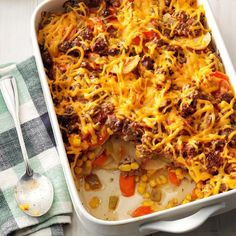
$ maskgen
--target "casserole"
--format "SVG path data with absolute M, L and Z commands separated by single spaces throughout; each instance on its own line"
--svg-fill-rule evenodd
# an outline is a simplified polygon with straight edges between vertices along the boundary
M 108 232 L 104 229 L 113 226 L 113 228 L 117 227 L 119 230 L 119 228 L 123 230 L 127 233 L 127 230 L 125 229 L 125 225 L 132 222 L 129 227 L 131 229 L 131 225 L 135 228 L 130 232 L 137 234 L 138 232 L 137 225 L 146 222 L 146 220 L 154 220 L 158 215 L 160 220 L 162 218 L 168 216 L 171 212 L 173 216 L 176 215 L 184 213 L 185 210 L 190 211 L 200 205 L 196 204 L 191 204 L 192 208 L 191 208 L 184 206 L 177 207 L 178 211 L 172 211 L 170 210 L 161 212 L 157 214 L 153 214 L 152 216 L 148 217 L 142 217 L 136 220 L 126 220 L 114 222 L 106 222 L 93 219 L 81 208 L 81 203 L 79 206 L 78 202 L 74 204 L 77 205 L 80 210 L 79 215 L 80 215 L 82 219 L 86 224 L 90 224 L 92 229 L 92 224 L 95 220 L 97 224 L 98 223 L 95 227 L 99 230 L 100 229 L 106 231 L 104 232 Z M 222 45 L 217 47 L 221 50 L 222 54 L 226 55 L 223 59 L 224 64 L 225 64 L 229 67 L 225 69 L 228 75 L 229 75 L 231 79 L 234 77 L 232 66 L 227 60 L 227 51 L 226 53 L 225 48 L 222 46 L 223 44 Z M 218 200 L 222 200 L 222 197 L 225 197 L 229 195 L 225 194 L 221 194 L 221 198 L 218 199 L 216 196 L 211 198 L 202 200 L 197 202 L 203 204 L 199 206 L 202 206 L 211 203 Z M 222 205 L 215 206 L 211 206 L 210 209 L 203 209 L 196 215 L 193 216 L 196 217 L 203 212 L 207 212 L 208 214 L 206 215 L 210 214 L 217 209 L 221 208 L 225 204 L 220 204 Z M 212 28 L 214 39 L 218 36 L 219 40 L 217 41 L 221 42 L 221 39 L 219 35 L 217 35 L 218 31 L 214 24 L 211 25 L 209 20 L 210 29 L 211 28 Z M 143 233 L 148 232 L 148 227 L 150 231 L 154 229 L 152 229 L 153 225 L 145 225 L 140 228 L 140 229 Z M 73 186 L 70 181 L 69 185 L 72 195 L 72 200 L 76 201 L 78 200 L 73 197 L 77 197 L 73 191 Z M 204 218 L 205 217 L 201 217 L 201 221 L 196 222 L 195 221 L 196 225 L 190 225 L 190 227 L 194 227 L 198 225 Z M 159 223 L 154 225 L 156 230 L 159 224 L 159 227 L 164 224 Z M 71 178 L 70 174 L 66 170 L 66 176 L 67 178 Z M 62 146 L 60 142 L 61 142 L 60 138 L 59 136 L 57 142 L 59 143 L 59 147 Z M 45 91 L 47 89 L 44 85 L 47 82 L 43 81 L 42 82 L 43 85 Z M 55 113 L 53 118 L 53 111 L 51 114 L 53 120 L 55 117 Z M 208 19 L 213 15 L 208 16 L 208 14 L 206 14 Z M 37 62 L 40 67 L 40 61 L 37 60 Z M 63 167 L 65 166 L 66 169 L 66 163 L 63 163 Z M 205 5 L 206 9 L 210 7 L 206 5 Z M 55 133 L 59 131 L 55 129 Z M 180 228 L 182 229 L 180 230 L 188 230 L 186 229 Z M 112 233 L 116 234 L 115 230 Z M 52 9 L 48 8 L 47 11 Z M 53 4 L 53 1 L 49 3 Z M 53 9 L 54 11 L 57 9 Z M 41 65 L 42 67 L 42 63 L 41 61 Z M 68 168 L 68 164 L 67 162 L 67 166 Z M 35 39 L 35 34 L 34 37 Z M 232 190 L 231 193 L 233 192 Z

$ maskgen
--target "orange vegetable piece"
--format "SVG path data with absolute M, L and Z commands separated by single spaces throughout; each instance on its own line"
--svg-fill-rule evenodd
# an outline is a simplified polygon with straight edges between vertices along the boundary
M 173 170 L 169 169 L 168 170 L 168 178 L 171 183 L 176 186 L 179 186 L 181 184 L 181 180 L 178 179 L 176 174 Z
M 131 216 L 133 217 L 137 217 L 153 213 L 154 212 L 151 208 L 150 206 L 141 206 L 139 207 L 132 212 Z
M 229 81 L 229 79 L 227 75 L 221 72 L 217 71 L 210 74 L 211 77 L 216 77 L 224 80 Z
M 130 197 L 130 196 L 134 195 L 135 189 L 135 177 L 133 176 L 125 176 L 121 174 L 120 173 L 120 177 L 119 181 L 120 185 L 120 189 L 122 193 L 122 195 L 126 197 Z
M 140 37 L 138 36 L 135 37 L 135 39 L 134 37 L 132 41 L 134 45 L 139 45 L 141 40 L 140 41 Z
M 95 168 L 101 168 L 104 164 L 106 161 L 108 157 L 106 154 L 105 150 L 102 154 L 95 158 L 96 159 L 92 162 L 92 166 Z
M 211 77 L 216 78 L 218 79 L 219 87 L 218 91 L 217 91 L 216 95 L 218 95 L 218 96 L 225 93 L 229 91 L 230 87 L 229 79 L 227 75 L 221 72 L 217 71 L 212 73 L 211 72 L 210 77 L 213 78 Z
M 154 40 L 153 39 L 158 37 L 159 39 L 159 36 L 155 31 L 151 30 L 152 31 L 147 31 L 143 32 L 144 35 L 148 41 Z

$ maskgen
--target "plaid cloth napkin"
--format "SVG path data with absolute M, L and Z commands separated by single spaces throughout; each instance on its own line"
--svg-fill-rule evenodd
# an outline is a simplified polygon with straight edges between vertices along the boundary
M 19 95 L 20 109 L 20 118 L 24 137 L 28 153 L 32 167 L 35 171 L 45 175 L 52 181 L 54 188 L 54 201 L 52 207 L 48 213 L 42 217 L 36 218 L 30 217 L 22 212 L 17 206 L 14 196 L 14 187 L 20 177 L 24 174 L 25 168 L 22 155 L 13 121 L 7 109 L 0 92 L 0 235 L 26 235 L 30 234 L 36 236 L 45 236 L 52 235 L 59 236 L 63 235 L 63 229 L 62 224 L 71 223 L 70 213 L 72 212 L 72 207 L 56 148 L 54 139 L 43 95 L 40 83 L 34 58 L 33 57 L 17 65 L 9 65 L 4 67 L 0 67 L 0 78 L 5 75 L 11 75 L 16 78 Z

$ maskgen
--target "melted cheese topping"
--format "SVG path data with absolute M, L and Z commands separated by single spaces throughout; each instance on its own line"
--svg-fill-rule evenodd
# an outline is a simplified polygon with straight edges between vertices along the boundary
M 73 155 L 72 166 L 73 171 L 81 161 L 81 154 L 100 144 L 108 136 L 112 135 L 113 131 L 95 120 L 94 115 L 103 104 L 112 104 L 114 108 L 113 112 L 117 119 L 138 123 L 143 128 L 143 134 L 140 142 L 143 149 L 156 153 L 171 153 L 171 161 L 177 165 L 187 170 L 192 179 L 197 183 L 203 183 L 201 189 L 205 197 L 221 192 L 220 187 L 224 185 L 226 189 L 235 188 L 236 184 L 235 172 L 236 164 L 235 152 L 232 145 L 236 132 L 230 118 L 234 113 L 235 100 L 232 96 L 229 102 L 222 99 L 223 94 L 234 94 L 219 58 L 211 46 L 211 35 L 209 30 L 206 26 L 204 9 L 193 0 L 171 0 L 169 7 L 164 0 L 147 0 L 139 1 L 123 0 L 119 7 L 109 7 L 110 15 L 105 17 L 102 13 L 105 7 L 104 1 L 98 9 L 90 9 L 83 3 L 70 7 L 68 12 L 47 14 L 43 19 L 38 34 L 38 40 L 43 49 L 48 51 L 52 59 L 53 65 L 45 67 L 49 76 L 48 80 L 58 117 L 75 117 L 72 124 L 67 120 L 61 123 L 61 128 L 67 138 L 65 144 L 68 155 Z M 101 39 L 106 42 L 106 47 L 110 49 L 118 49 L 118 53 L 100 52 L 96 51 L 96 42 Z M 145 57 L 151 59 L 153 66 L 149 70 L 145 64 Z M 83 36 L 88 27 L 92 32 L 92 38 Z M 60 50 L 60 46 L 66 42 L 71 45 L 65 50 Z M 222 147 L 217 149 L 216 142 L 223 142 Z M 230 130 L 229 135 L 222 131 Z M 85 67 L 83 62 L 90 66 Z M 190 154 L 193 149 L 195 154 Z

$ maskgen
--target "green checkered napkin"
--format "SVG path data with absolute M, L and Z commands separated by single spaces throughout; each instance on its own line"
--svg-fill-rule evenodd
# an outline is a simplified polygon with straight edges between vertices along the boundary
M 52 207 L 48 213 L 42 217 L 36 218 L 31 217 L 23 213 L 17 206 L 14 196 L 14 187 L 20 177 L 24 174 L 25 168 L 22 155 L 13 121 L 4 103 L 1 93 L 0 94 L 0 235 L 28 235 L 26 234 L 45 236 L 50 235 L 54 235 L 58 236 L 63 235 L 63 229 L 62 224 L 71 223 L 70 213 L 72 212 L 72 207 L 69 195 L 67 189 L 58 155 L 45 103 L 39 79 L 34 58 L 31 58 L 17 65 L 11 65 L 0 67 L 0 78 L 6 75 L 10 75 L 16 78 L 19 95 L 20 109 L 20 119 L 24 137 L 31 165 L 35 171 L 45 175 L 52 181 L 55 193 Z

